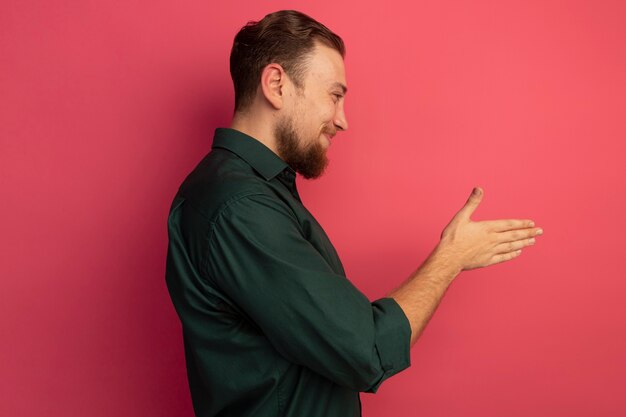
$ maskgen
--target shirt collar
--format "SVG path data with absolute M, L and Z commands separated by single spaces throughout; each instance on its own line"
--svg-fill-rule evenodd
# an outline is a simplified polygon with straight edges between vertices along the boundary
M 228 128 L 216 128 L 212 148 L 221 148 L 229 150 L 237 155 L 245 161 L 262 176 L 268 181 L 286 169 L 292 173 L 295 180 L 295 171 L 268 147 L 258 140 L 244 133 L 234 129 Z

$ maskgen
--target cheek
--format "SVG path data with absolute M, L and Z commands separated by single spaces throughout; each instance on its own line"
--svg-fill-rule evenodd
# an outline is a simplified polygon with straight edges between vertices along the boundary
M 338 110 L 338 108 L 339 104 L 331 103 L 326 109 L 325 116 L 325 120 L 332 124 L 332 120 L 333 121 Z

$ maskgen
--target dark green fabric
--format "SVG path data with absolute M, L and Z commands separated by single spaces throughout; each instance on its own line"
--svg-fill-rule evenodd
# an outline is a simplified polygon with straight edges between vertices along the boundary
M 341 261 L 323 229 L 302 203 L 297 192 L 295 172 L 267 147 L 252 137 L 232 129 L 218 128 L 215 132 L 212 150 L 183 182 L 172 204 L 168 221 L 169 240 L 166 279 L 171 298 L 182 323 L 188 377 L 196 416 L 271 417 L 349 417 L 361 415 L 359 392 L 375 392 L 384 380 L 410 366 L 410 323 L 393 298 L 384 298 L 371 302 L 346 277 Z

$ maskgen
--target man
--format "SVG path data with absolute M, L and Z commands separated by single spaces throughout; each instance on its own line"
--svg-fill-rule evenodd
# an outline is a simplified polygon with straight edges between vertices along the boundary
M 243 27 L 235 38 L 231 54 L 231 73 L 235 88 L 235 114 L 230 128 L 216 128 L 212 150 L 182 183 L 172 205 L 168 222 L 170 240 L 167 263 L 167 284 L 182 325 L 188 376 L 195 413 L 199 416 L 254 416 L 335 417 L 360 416 L 359 392 L 376 392 L 383 381 L 410 366 L 410 351 L 451 282 L 461 271 L 485 266 L 515 258 L 541 231 L 529 220 L 470 221 L 470 216 L 482 199 L 482 190 L 478 187 L 443 231 L 439 244 L 411 277 L 384 298 L 371 302 L 346 278 L 340 259 L 324 231 L 300 201 L 296 186 L 296 171 L 306 178 L 320 177 L 327 163 L 326 153 L 336 133 L 349 128 L 344 112 L 344 97 L 347 91 L 343 60 L 345 52 L 342 40 L 320 23 L 296 11 L 280 11 Z

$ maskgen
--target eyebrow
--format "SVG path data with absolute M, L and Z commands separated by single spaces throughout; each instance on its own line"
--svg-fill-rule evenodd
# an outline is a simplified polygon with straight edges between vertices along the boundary
M 347 88 L 345 85 L 339 82 L 334 82 L 332 86 L 333 88 L 338 87 L 342 89 L 343 93 L 343 94 L 347 94 L 348 89 Z

